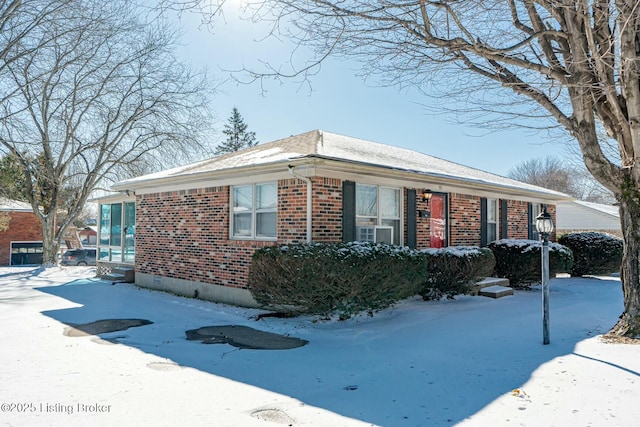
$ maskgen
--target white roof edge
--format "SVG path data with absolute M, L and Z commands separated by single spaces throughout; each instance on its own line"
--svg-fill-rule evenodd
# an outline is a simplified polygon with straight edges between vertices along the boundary
M 234 167 L 212 171 L 201 171 L 177 175 L 161 175 L 157 176 L 145 175 L 139 178 L 148 177 L 148 179 L 141 179 L 135 178 L 115 183 L 110 187 L 116 192 L 121 192 L 128 189 L 131 190 L 142 187 L 151 182 L 157 182 L 160 184 L 166 180 L 175 179 L 189 179 L 193 180 L 201 177 L 205 177 L 214 174 L 224 174 L 241 168 Z M 300 160 L 309 157 L 307 156 L 299 156 L 283 160 L 265 163 L 255 166 L 249 166 L 246 168 L 263 169 L 267 169 L 275 165 L 288 163 L 294 161 Z
M 580 200 L 575 200 L 572 202 L 589 209 L 595 210 L 601 213 L 612 216 L 612 217 L 619 218 L 619 210 L 617 206 L 584 201 Z
M 412 150 L 357 138 L 345 136 L 318 129 L 283 138 L 233 153 L 152 174 L 145 175 L 116 183 L 111 188 L 117 191 L 160 188 L 168 183 L 188 184 L 212 176 L 219 177 L 234 171 L 250 171 L 269 170 L 275 166 L 293 161 L 320 159 L 345 164 L 357 164 L 367 168 L 402 172 L 469 185 L 482 185 L 486 188 L 516 190 L 520 193 L 555 201 L 574 201 L 574 197 L 563 193 L 536 186 Z M 417 155 L 419 160 L 413 161 Z
M 518 186 L 490 182 L 480 179 L 476 179 L 454 175 L 450 175 L 433 172 L 426 172 L 407 169 L 403 169 L 380 165 L 372 163 L 360 162 L 338 158 L 333 158 L 328 156 L 316 155 L 304 156 L 310 158 L 320 158 L 343 163 L 353 163 L 376 168 L 380 168 L 410 173 L 426 177 L 430 177 L 474 184 L 480 184 L 497 188 L 502 188 L 515 189 L 531 193 L 535 193 L 558 197 L 556 200 L 564 200 L 568 202 L 574 201 L 575 197 L 564 193 L 525 183 L 520 182 Z
M 5 198 L 0 198 L 0 211 L 22 211 L 27 212 L 34 211 L 32 207 L 29 203 Z

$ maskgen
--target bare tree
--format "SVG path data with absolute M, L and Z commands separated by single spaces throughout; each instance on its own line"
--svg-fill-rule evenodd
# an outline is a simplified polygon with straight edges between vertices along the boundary
M 613 194 L 596 181 L 586 170 L 584 165 L 575 165 L 571 162 L 561 160 L 556 157 L 549 156 L 544 158 L 537 158 L 524 161 L 509 170 L 507 176 L 513 179 L 565 193 L 575 197 L 580 200 L 598 203 L 612 204 L 615 200 Z
M 73 0 L 0 0 L 0 72 L 9 63 L 51 41 L 49 37 L 38 32 L 38 28 L 59 18 L 58 12 Z M 15 48 L 28 38 L 32 39 L 27 49 L 24 45 L 20 50 Z
M 640 173 L 640 30 L 640 2 L 636 0 L 429 0 L 266 0 L 258 2 L 254 19 L 272 20 L 274 35 L 286 37 L 314 52 L 300 68 L 276 65 L 253 74 L 254 78 L 307 76 L 319 70 L 319 65 L 330 56 L 354 59 L 362 63 L 361 74 L 382 84 L 414 88 L 431 96 L 446 96 L 450 108 L 469 113 L 474 105 L 481 107 L 471 118 L 485 125 L 516 122 L 534 128 L 558 128 L 578 143 L 586 168 L 606 188 L 614 194 L 619 204 L 625 245 L 622 275 L 625 311 L 611 333 L 640 338 Z M 599 137 L 599 129 L 606 131 L 607 138 Z M 617 155 L 611 156 L 611 141 Z M 298 48 L 294 54 L 309 50 Z
M 12 157 L 24 170 L 27 197 L 42 224 L 44 264 L 55 264 L 61 236 L 79 214 L 92 191 L 99 183 L 124 174 L 141 162 L 148 164 L 155 159 L 165 165 L 196 146 L 209 121 L 207 107 L 209 94 L 204 76 L 193 73 L 173 57 L 176 33 L 160 21 L 144 22 L 144 12 L 126 0 L 94 1 L 88 0 L 54 1 L 59 7 L 42 19 L 30 9 L 23 9 L 20 2 L 2 23 L 8 29 L 22 24 L 30 28 L 28 35 L 9 45 L 3 44 L 0 49 L 11 61 L 3 63 L 0 69 L 0 148 Z M 24 0 L 25 4 L 39 3 Z
M 543 159 L 532 159 L 522 162 L 508 171 L 508 177 L 542 187 L 562 192 L 571 195 L 576 196 L 576 191 L 574 183 L 572 179 L 572 172 L 557 158 L 549 156 Z
M 575 170 L 574 180 L 576 191 L 575 195 L 577 199 L 589 202 L 612 205 L 617 202 L 615 197 L 612 192 L 603 186 L 587 171 L 585 167 L 574 169 Z

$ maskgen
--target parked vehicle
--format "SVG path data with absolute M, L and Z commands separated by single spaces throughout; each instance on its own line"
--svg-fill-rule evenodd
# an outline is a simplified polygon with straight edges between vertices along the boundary
M 63 255 L 61 261 L 61 265 L 66 266 L 85 266 L 89 265 L 96 266 L 96 249 L 72 249 L 66 251 Z

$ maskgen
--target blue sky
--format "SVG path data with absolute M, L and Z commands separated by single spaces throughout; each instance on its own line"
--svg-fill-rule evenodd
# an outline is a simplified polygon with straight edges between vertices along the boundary
M 445 115 L 434 115 L 425 108 L 425 104 L 438 102 L 418 93 L 389 87 L 378 87 L 355 76 L 357 64 L 332 60 L 325 63 L 319 73 L 311 79 L 311 89 L 290 79 L 282 82 L 267 81 L 263 87 L 258 83 L 240 84 L 228 79 L 230 70 L 237 70 L 243 67 L 259 69 L 263 60 L 276 65 L 286 62 L 293 47 L 284 40 L 261 40 L 267 32 L 264 26 L 240 20 L 234 10 L 237 5 L 231 2 L 224 18 L 216 19 L 213 32 L 199 26 L 200 18 L 193 14 L 183 14 L 181 22 L 184 32 L 182 40 L 184 47 L 182 55 L 195 66 L 207 65 L 210 75 L 220 87 L 214 99 L 213 108 L 218 119 L 217 128 L 221 130 L 231 113 L 233 106 L 237 107 L 250 131 L 255 132 L 258 140 L 262 143 L 317 129 L 410 149 L 501 175 L 506 175 L 511 168 L 526 160 L 544 157 L 548 155 L 565 156 L 568 148 L 561 143 L 552 143 L 542 135 L 538 136 L 517 128 L 507 131 L 489 133 L 485 130 L 454 123 L 452 117 Z M 224 139 L 221 134 L 213 137 L 219 141 Z

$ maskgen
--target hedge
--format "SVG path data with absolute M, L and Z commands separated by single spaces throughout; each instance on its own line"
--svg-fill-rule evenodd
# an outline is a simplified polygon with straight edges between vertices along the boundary
M 496 263 L 494 275 L 508 278 L 512 287 L 525 288 L 541 281 L 541 254 L 542 242 L 537 240 L 502 239 L 488 244 L 495 257 Z M 570 273 L 573 260 L 572 251 L 567 247 L 557 243 L 549 242 L 549 271 L 550 277 L 554 277 L 557 273 Z
M 400 300 L 417 294 L 427 275 L 426 259 L 416 250 L 383 244 L 352 242 L 351 243 L 291 245 L 258 249 L 254 254 L 249 273 L 248 288 L 258 303 L 263 306 L 282 313 L 324 315 L 337 314 L 343 319 L 363 311 L 371 312 L 385 308 Z
M 570 273 L 574 276 L 609 274 L 620 271 L 623 253 L 623 241 L 616 237 L 606 233 L 590 232 L 582 232 L 580 233 L 570 233 L 561 236 L 558 241 L 572 250 L 574 259 L 573 266 Z
M 496 261 L 491 249 L 472 246 L 460 246 L 436 249 L 425 249 L 420 251 L 427 257 L 427 267 L 429 274 L 419 293 L 425 300 L 439 299 L 443 297 L 452 298 L 456 295 L 468 293 L 470 285 L 492 274 Z

